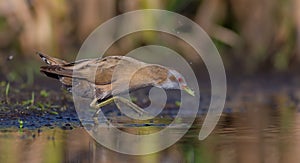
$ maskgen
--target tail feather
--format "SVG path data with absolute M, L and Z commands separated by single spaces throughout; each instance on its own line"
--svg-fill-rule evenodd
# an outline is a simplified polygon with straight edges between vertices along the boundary
M 64 69 L 58 65 L 50 65 L 48 66 L 41 66 L 40 68 L 40 72 L 44 73 L 47 76 L 52 78 L 57 79 L 65 86 L 69 87 L 72 86 L 72 70 L 68 70 Z
M 67 62 L 63 60 L 57 58 L 51 57 L 45 54 L 39 53 L 41 52 L 36 52 L 45 63 L 51 65 L 62 65 L 67 64 Z
M 64 77 L 72 77 L 73 72 L 72 69 L 66 69 L 59 65 L 51 65 L 47 66 L 42 66 L 40 67 L 40 71 L 50 77 L 57 78 L 59 77 L 57 76 Z
M 47 64 L 49 65 L 45 66 L 41 66 L 39 71 L 52 78 L 60 79 L 63 77 L 72 77 L 72 69 L 65 69 L 64 70 L 63 65 L 69 64 L 65 61 L 57 58 L 52 57 L 42 53 L 38 52 L 37 51 L 37 55 Z
M 90 62 L 89 60 L 81 60 L 77 62 L 75 62 L 69 63 L 63 60 L 56 58 L 37 52 L 37 53 L 44 62 L 48 64 L 49 65 L 41 66 L 40 68 L 40 72 L 45 74 L 47 76 L 53 78 L 58 79 L 65 85 L 70 85 L 72 80 L 72 78 L 80 79 L 90 81 L 94 81 L 95 79 L 91 77 L 91 76 L 89 72 L 95 70 L 96 72 L 97 67 L 95 66 L 91 68 L 89 68 L 86 64 Z M 74 69 L 76 69 L 76 70 L 73 74 Z

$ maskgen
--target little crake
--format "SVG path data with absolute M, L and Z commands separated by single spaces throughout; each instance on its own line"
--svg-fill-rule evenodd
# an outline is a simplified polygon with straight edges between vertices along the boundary
M 51 57 L 41 53 L 37 53 L 47 65 L 45 66 L 41 66 L 40 71 L 50 77 L 57 79 L 70 90 L 75 90 L 75 94 L 79 96 L 94 99 L 90 105 L 94 108 L 100 109 L 93 115 L 97 118 L 101 107 L 106 105 L 114 100 L 118 100 L 127 105 L 139 114 L 145 113 L 145 111 L 127 99 L 117 96 L 126 91 L 131 91 L 148 86 L 152 86 L 167 89 L 178 89 L 183 90 L 194 97 L 194 92 L 188 87 L 184 78 L 180 73 L 173 69 L 156 64 L 148 64 L 130 57 L 124 56 L 110 56 L 102 58 L 78 60 L 78 61 L 69 63 L 63 60 Z

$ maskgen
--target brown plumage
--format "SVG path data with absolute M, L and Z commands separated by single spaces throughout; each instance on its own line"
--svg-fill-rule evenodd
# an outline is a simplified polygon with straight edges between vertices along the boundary
M 148 64 L 126 56 L 109 56 L 104 58 L 88 59 L 81 60 L 69 63 L 63 60 L 51 57 L 44 54 L 38 53 L 38 54 L 44 62 L 49 65 L 41 66 L 40 71 L 50 77 L 58 79 L 62 84 L 68 88 L 73 88 L 72 90 L 79 96 L 91 98 L 96 98 L 100 101 L 107 98 L 121 93 L 127 90 L 126 83 L 129 83 L 129 91 L 148 86 L 154 86 L 169 89 L 180 89 L 187 90 L 186 82 L 181 74 L 174 70 L 157 64 Z

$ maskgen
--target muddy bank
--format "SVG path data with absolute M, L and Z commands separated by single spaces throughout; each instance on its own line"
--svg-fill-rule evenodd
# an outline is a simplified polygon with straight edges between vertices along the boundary
M 81 124 L 76 113 L 72 99 L 72 95 L 63 89 L 57 81 L 53 80 L 38 79 L 36 84 L 32 86 L 15 82 L 9 83 L 2 81 L 0 84 L 0 91 L 2 96 L 0 96 L 0 128 L 3 130 L 10 128 L 22 128 L 35 129 L 43 127 L 53 128 L 58 127 L 65 129 L 72 129 L 81 126 Z M 245 109 L 251 109 L 250 105 L 263 105 L 270 106 L 274 109 L 278 109 L 283 103 L 289 108 L 300 110 L 300 94 L 299 77 L 295 75 L 280 76 L 276 75 L 267 75 L 265 76 L 248 77 L 238 78 L 230 78 L 228 82 L 228 90 L 226 104 L 223 113 L 224 117 L 230 117 L 234 113 L 245 112 Z M 168 92 L 168 99 L 167 104 L 163 112 L 161 113 L 162 117 L 168 116 L 172 117 L 176 116 L 178 109 L 178 93 L 174 92 Z M 200 106 L 198 116 L 205 116 L 210 102 L 210 93 L 208 89 L 204 89 L 200 87 L 201 91 Z M 148 88 L 147 89 L 139 90 L 132 94 L 133 98 L 139 106 L 146 107 L 150 104 L 147 94 Z M 102 109 L 104 113 L 114 119 L 123 119 L 124 115 L 117 109 L 115 105 L 110 105 Z

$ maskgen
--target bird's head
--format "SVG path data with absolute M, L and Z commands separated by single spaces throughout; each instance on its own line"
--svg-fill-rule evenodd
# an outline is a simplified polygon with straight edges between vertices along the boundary
M 159 87 L 167 89 L 176 89 L 183 90 L 187 93 L 192 96 L 195 96 L 195 94 L 193 90 L 188 87 L 185 79 L 178 71 L 171 69 L 168 72 L 168 77 L 164 81 L 160 83 L 158 87 Z

